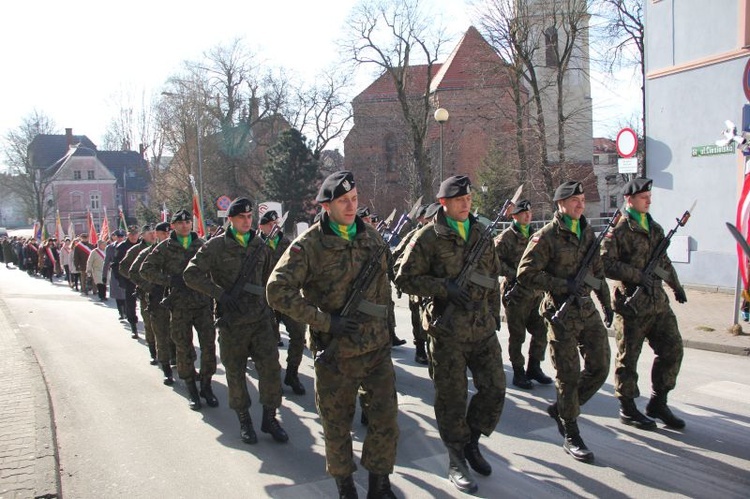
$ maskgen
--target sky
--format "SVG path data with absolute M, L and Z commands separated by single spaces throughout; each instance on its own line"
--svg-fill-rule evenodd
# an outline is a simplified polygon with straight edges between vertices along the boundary
M 158 94 L 167 78 L 181 69 L 184 60 L 199 60 L 205 51 L 241 37 L 271 64 L 287 68 L 304 77 L 312 78 L 317 71 L 340 58 L 335 42 L 351 9 L 360 0 L 327 0 L 316 2 L 305 0 L 268 1 L 213 0 L 201 3 L 170 0 L 131 0 L 127 2 L 37 0 L 9 1 L 0 3 L 0 65 L 3 75 L 0 97 L 0 136 L 19 126 L 24 118 L 37 110 L 52 118 L 59 129 L 72 128 L 75 134 L 85 134 L 96 144 L 100 144 L 108 124 L 119 108 L 123 92 L 135 96 Z M 630 119 L 640 102 L 639 85 L 633 83 L 629 72 L 624 72 L 613 82 L 592 74 L 592 94 L 594 109 L 594 136 L 614 136 L 619 124 Z M 471 23 L 471 11 L 464 0 L 422 0 L 435 14 L 436 22 L 443 21 L 453 41 L 445 46 L 450 52 Z M 371 80 L 362 79 L 358 92 Z

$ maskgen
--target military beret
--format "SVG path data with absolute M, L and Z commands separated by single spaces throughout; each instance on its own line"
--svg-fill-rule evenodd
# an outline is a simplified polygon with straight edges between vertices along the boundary
M 430 206 L 426 204 L 425 205 L 421 205 L 417 212 L 416 217 L 418 218 L 425 217 L 426 210 Z
M 316 200 L 317 203 L 329 202 L 349 192 L 355 187 L 355 183 L 353 175 L 350 171 L 339 171 L 328 176 L 323 182 L 320 187 Z
M 138 227 L 136 225 L 132 225 L 128 227 L 128 233 L 138 233 L 139 231 Z
M 511 211 L 511 215 L 515 215 L 531 209 L 531 202 L 528 200 L 524 199 L 519 201 L 516 203 L 515 208 Z
M 192 215 L 186 210 L 182 209 L 173 214 L 171 221 L 173 223 L 181 221 L 192 221 Z
M 380 221 L 380 218 L 378 214 L 374 213 L 373 213 L 369 215 L 370 219 L 371 222 L 375 223 Z
M 435 216 L 441 207 L 440 203 L 436 202 L 427 206 L 424 216 L 425 218 L 429 219 Z
M 240 197 L 233 200 L 228 209 L 227 214 L 228 217 L 233 217 L 243 213 L 252 213 L 253 203 L 248 198 Z
M 559 186 L 555 191 L 553 201 L 558 201 L 566 199 L 572 196 L 577 195 L 584 194 L 583 186 L 580 182 L 574 181 L 566 181 Z
M 170 224 L 167 222 L 161 222 L 155 225 L 154 229 L 155 231 L 168 232 L 170 231 Z
M 357 210 L 357 214 L 360 218 L 364 218 L 368 217 L 371 214 L 368 206 L 359 206 Z
M 436 196 L 438 198 L 452 198 L 469 194 L 471 193 L 471 182 L 467 176 L 459 175 L 454 175 L 444 180 L 440 185 L 439 191 Z
M 141 232 L 149 232 L 153 230 L 151 224 L 144 224 L 141 228 Z
M 643 192 L 651 191 L 653 180 L 646 178 L 635 178 L 626 183 L 623 188 L 623 195 L 628 196 L 637 194 Z
M 117 229 L 111 234 L 116 237 L 125 237 L 125 232 L 121 229 Z
M 259 224 L 262 225 L 275 221 L 279 219 L 279 217 L 276 211 L 274 210 L 268 210 L 270 211 L 266 211 L 260 219 Z

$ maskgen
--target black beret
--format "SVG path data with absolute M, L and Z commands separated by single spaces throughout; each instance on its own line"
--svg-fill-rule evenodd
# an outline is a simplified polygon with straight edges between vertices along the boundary
M 116 237 L 125 237 L 125 232 L 121 229 L 117 229 L 111 234 Z
M 144 224 L 141 229 L 141 232 L 149 232 L 153 230 L 152 226 L 149 224 Z
M 436 196 L 438 198 L 452 198 L 469 194 L 471 193 L 471 182 L 467 176 L 459 175 L 454 175 L 444 180 L 441 184 L 438 192 Z
M 529 200 L 523 199 L 518 201 L 518 203 L 516 203 L 515 207 L 511 212 L 512 215 L 518 214 L 531 209 L 531 203 Z
M 170 224 L 167 222 L 159 222 L 154 228 L 155 231 L 169 232 L 170 230 Z
M 248 198 L 240 197 L 233 200 L 228 209 L 227 214 L 228 217 L 233 217 L 243 213 L 252 213 L 253 203 Z
M 328 176 L 323 182 L 316 198 L 316 202 L 320 203 L 325 202 L 329 202 L 349 192 L 355 187 L 355 183 L 353 175 L 350 171 L 339 171 Z
M 583 186 L 580 182 L 574 181 L 567 181 L 562 184 L 556 189 L 554 194 L 553 201 L 558 201 L 566 199 L 572 196 L 577 195 L 584 194 Z
M 182 209 L 173 214 L 171 221 L 173 223 L 181 221 L 192 221 L 192 215 L 186 210 Z
M 628 196 L 637 194 L 643 192 L 651 191 L 653 180 L 646 178 L 635 178 L 626 183 L 623 188 L 623 195 Z
M 359 206 L 357 210 L 357 214 L 360 218 L 364 218 L 370 216 L 370 212 L 369 207 L 365 206 Z
M 427 209 L 429 205 L 425 204 L 423 205 L 421 205 L 416 214 L 417 219 L 418 218 L 425 217 L 425 214 Z
M 435 216 L 439 209 L 440 209 L 441 205 L 438 201 L 427 206 L 424 216 L 425 218 L 429 219 Z
M 269 223 L 278 219 L 279 217 L 276 211 L 274 210 L 269 210 L 264 213 L 260 220 L 259 224 L 262 225 Z
M 374 213 L 372 213 L 371 215 L 370 213 L 370 218 L 371 222 L 375 223 L 380 221 L 380 218 L 378 214 Z
M 132 225 L 128 227 L 128 233 L 138 233 L 139 231 L 138 227 L 136 225 Z

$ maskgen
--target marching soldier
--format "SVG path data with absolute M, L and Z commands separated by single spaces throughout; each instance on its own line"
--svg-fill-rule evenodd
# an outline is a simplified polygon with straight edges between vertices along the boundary
M 173 230 L 169 238 L 158 244 L 145 259 L 141 267 L 141 276 L 155 284 L 168 288 L 168 294 L 163 303 L 170 311 L 170 335 L 176 346 L 177 368 L 179 377 L 184 380 L 189 394 L 189 408 L 196 411 L 202 408 L 200 397 L 204 397 L 209 407 L 218 407 L 218 400 L 212 391 L 211 380 L 216 371 L 216 355 L 215 350 L 216 336 L 210 298 L 187 287 L 182 274 L 190 260 L 205 243 L 192 229 L 192 216 L 187 210 L 180 210 L 172 216 Z M 193 326 L 197 332 L 201 352 L 200 381 L 201 387 L 199 391 L 196 385 L 195 361 L 196 355 L 193 343 Z
M 128 230 L 127 238 L 115 247 L 115 255 L 112 264 L 112 268 L 117 268 L 119 285 L 125 290 L 125 312 L 127 320 L 130 325 L 132 333 L 131 337 L 138 340 L 138 332 L 137 328 L 138 318 L 136 314 L 136 307 L 135 284 L 121 273 L 122 269 L 120 264 L 125 258 L 128 251 L 139 243 L 139 229 L 135 226 L 130 226 Z
M 287 315 L 275 311 L 276 319 L 273 323 L 278 337 L 279 333 L 279 325 L 283 322 L 289 337 L 289 341 L 287 357 L 287 366 L 283 384 L 291 387 L 294 393 L 298 395 L 303 395 L 307 392 L 298 377 L 298 371 L 302 358 L 304 349 L 306 325 L 296 321 Z M 264 213 L 259 222 L 260 235 L 271 250 L 272 260 L 271 267 L 272 269 L 292 242 L 280 230 L 272 240 L 267 238 L 278 223 L 279 216 L 275 210 L 269 210 Z
M 142 318 L 144 323 L 145 338 L 149 351 L 152 365 L 158 365 L 156 347 L 156 343 L 151 316 L 148 312 L 148 304 L 146 292 L 144 288 L 138 285 L 138 277 L 134 278 L 131 274 L 130 270 L 134 262 L 143 251 L 150 248 L 154 241 L 155 236 L 153 231 L 151 225 L 147 224 L 141 227 L 141 233 L 137 243 L 130 248 L 120 262 L 118 268 L 120 275 L 132 283 L 132 285 L 135 289 L 134 293 L 139 299 Z M 133 337 L 137 338 L 137 334 Z
M 602 305 L 607 323 L 611 321 L 612 314 L 609 290 L 603 274 L 603 266 L 597 252 L 589 269 L 594 279 L 588 279 L 581 290 L 576 289 L 574 282 L 584 257 L 596 237 L 583 214 L 585 207 L 585 195 L 581 182 L 569 181 L 562 184 L 556 189 L 553 200 L 558 205 L 553 220 L 533 235 L 522 257 L 517 274 L 518 283 L 528 288 L 546 291 L 542 304 L 551 350 L 551 356 L 556 373 L 557 402 L 549 406 L 547 412 L 557 422 L 558 430 L 564 438 L 563 449 L 576 460 L 591 462 L 595 457 L 582 440 L 577 423 L 581 408 L 599 389 L 606 379 L 609 369 L 610 351 L 606 329 L 590 295 L 594 290 Z M 573 293 L 577 294 L 563 321 L 553 321 L 552 316 Z M 584 370 L 580 369 L 579 348 L 584 360 Z
M 485 228 L 470 212 L 472 202 L 471 183 L 467 176 L 452 176 L 441 183 L 437 197 L 441 206 L 432 223 L 420 229 L 408 245 L 396 277 L 396 283 L 405 293 L 433 298 L 424 312 L 423 321 L 429 336 L 431 372 L 435 388 L 435 413 L 441 438 L 449 453 L 449 479 L 460 491 L 472 493 L 479 488 L 467 466 L 467 461 L 476 472 L 486 476 L 492 473 L 491 465 L 481 455 L 478 442 L 481 435 L 490 436 L 499 421 L 504 404 L 506 384 L 502 363 L 502 353 L 496 332 L 500 328 L 499 261 L 491 243 L 481 255 L 467 286 L 461 288 L 455 280 L 465 263 L 464 254 L 480 239 Z M 450 302 L 456 308 L 448 328 L 435 326 L 432 321 L 442 314 Z M 477 392 L 467 406 L 467 368 L 471 371 Z
M 223 235 L 215 236 L 200 249 L 189 263 L 183 275 L 188 286 L 216 300 L 221 358 L 226 371 L 230 407 L 237 412 L 240 423 L 241 439 L 250 445 L 258 442 L 249 411 L 251 403 L 247 388 L 246 371 L 248 357 L 252 358 L 258 371 L 260 401 L 263 407 L 261 431 L 269 434 L 278 442 L 288 442 L 288 436 L 276 419 L 276 411 L 281 404 L 281 393 L 279 356 L 277 347 L 278 335 L 272 324 L 272 311 L 266 302 L 264 284 L 271 270 L 271 254 L 263 240 L 252 232 L 252 202 L 246 198 L 236 198 L 229 207 L 227 214 L 231 224 Z
M 531 389 L 533 385 L 531 379 L 543 384 L 551 384 L 552 380 L 541 369 L 541 363 L 544 359 L 547 346 L 546 328 L 543 319 L 539 313 L 539 307 L 543 295 L 541 291 L 528 289 L 517 282 L 516 275 L 518 266 L 531 234 L 530 223 L 532 219 L 531 203 L 527 200 L 520 200 L 511 213 L 514 222 L 495 239 L 495 246 L 501 266 L 500 275 L 504 277 L 501 286 L 501 294 L 509 332 L 509 343 L 508 352 L 514 374 L 512 384 L 523 389 Z M 524 357 L 522 351 L 522 346 L 525 340 L 527 329 L 531 336 L 529 351 L 528 367 L 524 370 Z
M 341 498 L 356 498 L 357 494 L 352 475 L 356 468 L 352 455 L 351 428 L 358 390 L 361 386 L 367 396 L 369 424 L 364 442 L 361 463 L 369 472 L 369 498 L 393 498 L 389 478 L 395 463 L 399 430 L 397 424 L 397 399 L 388 326 L 388 308 L 391 292 L 385 243 L 379 233 L 356 216 L 357 192 L 352 172 L 341 171 L 328 176 L 322 184 L 316 199 L 325 210 L 320 220 L 295 240 L 282 256 L 268 281 L 267 296 L 272 307 L 300 322 L 309 324 L 313 342 L 310 349 L 317 351 L 328 349 L 315 364 L 316 403 L 325 435 L 327 471 L 335 478 Z M 364 267 L 374 269 L 373 280 L 363 293 L 357 312 L 343 317 L 340 312 L 351 293 L 353 283 Z
M 615 314 L 614 325 L 618 351 L 615 364 L 615 394 L 620 402 L 620 419 L 623 423 L 644 430 L 656 429 L 654 418 L 661 419 L 668 428 L 681 429 L 685 427 L 684 420 L 674 415 L 667 405 L 667 394 L 675 387 L 683 356 L 683 345 L 677 322 L 662 284 L 662 280 L 672 287 L 677 302 L 684 303 L 688 300 L 669 257 L 664 254 L 658 264 L 657 277 L 643 272 L 658 245 L 665 237 L 663 229 L 650 215 L 652 179 L 638 178 L 630 181 L 623 187 L 627 213 L 608 234 L 601 247 L 606 277 L 619 281 L 615 290 Z M 643 342 L 647 339 L 656 356 L 651 370 L 652 396 L 643 415 L 636 407 L 635 400 L 639 395 L 637 365 Z M 642 289 L 634 306 L 625 305 L 625 301 L 639 285 Z

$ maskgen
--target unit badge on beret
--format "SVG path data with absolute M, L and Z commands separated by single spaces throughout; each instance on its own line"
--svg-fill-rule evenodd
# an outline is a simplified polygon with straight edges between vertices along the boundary
M 347 192 L 351 190 L 351 186 L 348 180 L 345 179 L 341 184 L 345 191 L 347 191 Z

